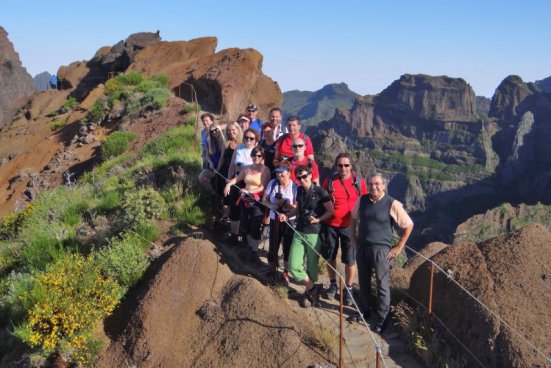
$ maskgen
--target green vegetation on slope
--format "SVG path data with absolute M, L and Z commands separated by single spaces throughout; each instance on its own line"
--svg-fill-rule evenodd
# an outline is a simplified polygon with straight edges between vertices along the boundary
M 112 312 L 126 291 L 141 279 L 150 262 L 147 251 L 159 234 L 157 223 L 159 219 L 170 219 L 178 229 L 191 224 L 201 225 L 206 221 L 205 205 L 196 181 L 201 165 L 198 145 L 194 143 L 194 127 L 181 125 L 152 140 L 137 154 L 127 152 L 108 160 L 91 172 L 85 174 L 74 187 L 62 187 L 41 193 L 37 199 L 23 211 L 5 216 L 0 224 L 0 327 L 12 327 L 14 334 L 42 354 L 61 353 L 76 364 L 87 365 L 92 363 L 99 349 L 99 343 L 93 336 L 93 327 Z M 165 180 L 161 187 L 157 187 L 155 177 L 170 170 L 179 172 L 180 176 Z

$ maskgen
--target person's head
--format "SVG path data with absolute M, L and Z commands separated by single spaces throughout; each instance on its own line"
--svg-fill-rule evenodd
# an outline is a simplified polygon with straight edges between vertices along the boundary
M 335 168 L 337 172 L 341 178 L 347 179 L 349 178 L 351 174 L 353 169 L 353 165 L 350 157 L 348 153 L 339 153 L 335 159 Z
M 209 153 L 214 154 L 223 147 L 225 146 L 225 140 L 224 135 L 219 125 L 215 123 L 213 123 L 209 128 L 209 137 L 208 141 Z M 217 145 L 213 143 L 215 143 L 216 141 Z
M 293 152 L 293 156 L 298 159 L 301 160 L 304 158 L 305 154 L 306 145 L 304 139 L 300 138 L 295 138 L 292 142 L 291 148 Z
M 300 185 L 306 188 L 310 187 L 312 183 L 312 175 L 310 169 L 305 165 L 300 165 L 295 168 L 295 176 L 300 183 Z
M 273 141 L 274 139 L 274 131 L 275 127 L 273 123 L 269 122 L 267 122 L 262 125 L 262 131 L 263 137 L 269 141 Z
M 251 121 L 255 120 L 257 117 L 258 113 L 256 104 L 249 104 L 247 107 L 247 115 Z
M 282 113 L 280 108 L 276 107 L 275 107 L 271 109 L 269 113 L 269 121 L 271 122 L 276 126 L 280 124 L 282 120 Z
M 226 136 L 228 140 L 229 141 L 233 141 L 238 144 L 241 144 L 243 139 L 243 133 L 240 126 L 237 122 L 231 122 L 227 124 L 226 129 Z
M 244 131 L 243 136 L 243 145 L 247 148 L 251 148 L 257 145 L 258 144 L 259 136 L 257 131 L 253 129 L 249 128 Z
M 205 128 L 208 130 L 210 127 L 214 122 L 214 115 L 210 113 L 207 112 L 207 113 L 202 114 L 200 118 Z
M 241 128 L 243 132 L 247 129 L 248 129 L 250 125 L 251 119 L 244 114 L 240 114 L 237 120 L 237 121 Z
M 264 159 L 264 150 L 259 146 L 257 146 L 253 148 L 251 152 L 251 157 L 253 164 L 261 164 L 263 159 Z
M 298 117 L 296 116 L 290 116 L 287 120 L 287 128 L 289 132 L 292 136 L 298 135 L 300 132 L 300 121 Z
M 372 198 L 378 198 L 385 193 L 387 186 L 388 181 L 384 174 L 377 172 L 378 173 L 371 174 L 368 178 L 367 186 L 368 186 L 369 193 Z
M 275 173 L 276 177 L 280 183 L 284 183 L 288 181 L 290 178 L 291 171 L 292 167 L 291 163 L 287 160 L 284 160 L 279 163 L 279 166 L 275 169 Z

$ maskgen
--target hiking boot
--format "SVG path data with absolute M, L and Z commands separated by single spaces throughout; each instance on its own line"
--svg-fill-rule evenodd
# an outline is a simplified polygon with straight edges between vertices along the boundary
M 330 283 L 329 287 L 325 293 L 326 298 L 330 300 L 335 299 L 337 291 L 337 284 L 335 283 Z
M 307 291 L 305 292 L 304 292 L 299 301 L 299 305 L 303 308 L 308 308 L 312 306 L 312 301 L 311 303 L 309 292 Z
M 374 331 L 375 332 L 379 334 L 383 333 L 387 325 L 388 319 L 389 318 L 382 319 L 379 318 L 375 324 L 373 329 Z
M 238 237 L 239 236 L 235 234 L 231 234 L 228 240 L 228 245 L 232 247 L 236 247 L 240 245 Z
M 322 288 L 323 288 L 321 284 L 314 284 L 314 286 L 309 292 L 310 300 L 312 304 L 313 307 L 315 307 L 319 306 L 320 302 L 320 296 Z
M 349 306 L 353 305 L 353 301 L 351 295 L 352 291 L 350 288 L 346 288 L 344 289 L 343 290 L 343 305 L 348 306 Z M 346 290 L 348 289 L 348 291 Z

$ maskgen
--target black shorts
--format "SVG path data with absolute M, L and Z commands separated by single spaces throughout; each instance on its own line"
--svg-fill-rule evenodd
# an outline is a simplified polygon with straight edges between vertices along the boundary
M 321 229 L 322 239 L 322 244 L 321 255 L 327 260 L 336 260 L 339 246 L 339 241 L 340 239 L 341 251 L 341 262 L 349 266 L 355 265 L 356 261 L 354 252 L 350 243 L 350 231 L 349 227 L 340 228 L 327 225 L 324 224 Z

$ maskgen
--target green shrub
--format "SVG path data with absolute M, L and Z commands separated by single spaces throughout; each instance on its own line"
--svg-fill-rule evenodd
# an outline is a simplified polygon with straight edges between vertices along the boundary
M 198 104 L 194 103 L 189 103 L 185 105 L 180 112 L 181 116 L 182 115 L 192 112 L 196 112 L 200 110 L 200 108 Z
M 102 97 L 98 97 L 95 101 L 88 113 L 87 117 L 89 121 L 94 122 L 101 122 L 105 116 L 106 113 L 103 99 Z
M 111 239 L 108 246 L 102 249 L 96 257 L 97 264 L 103 275 L 117 282 L 126 289 L 134 285 L 141 279 L 149 264 L 149 259 L 144 252 L 143 240 L 135 234 L 131 233 L 125 233 L 122 237 Z
M 130 142 L 136 138 L 136 134 L 132 132 L 119 131 L 115 131 L 108 136 L 101 144 L 100 151 L 102 159 L 105 160 L 110 158 L 121 154 L 126 151 Z
M 179 201 L 174 204 L 172 211 L 173 218 L 177 221 L 182 222 L 189 224 L 193 224 L 198 226 L 206 223 L 206 214 L 204 210 L 198 205 L 199 198 L 198 194 L 187 191 L 186 195 Z
M 77 101 L 75 97 L 71 97 L 67 99 L 62 106 L 65 110 L 70 111 L 71 111 L 78 105 Z
M 138 86 L 144 79 L 143 75 L 137 72 L 128 72 L 130 73 L 122 74 L 118 75 L 118 76 L 114 78 L 116 79 L 122 84 L 126 86 Z
M 141 100 L 142 104 L 150 107 L 156 110 L 160 109 L 166 106 L 169 97 L 171 93 L 168 89 L 164 88 L 156 88 L 149 90 Z
M 123 220 L 126 225 L 131 227 L 148 222 L 150 220 L 160 219 L 166 212 L 166 204 L 162 196 L 157 191 L 152 188 L 142 188 L 138 190 L 128 191 L 125 192 L 121 203 L 122 217 Z
M 124 85 L 120 80 L 120 79 L 116 77 L 110 79 L 105 83 L 105 87 L 104 92 L 109 96 L 110 96 L 114 95 L 123 91 L 125 86 Z
M 23 245 L 21 243 L 12 241 L 0 241 L 0 277 L 7 274 L 16 267 L 19 261 L 20 257 L 21 250 Z
M 21 251 L 21 264 L 31 270 L 45 270 L 48 265 L 52 262 L 63 258 L 67 256 L 68 252 L 63 246 L 61 242 L 57 239 L 48 237 L 45 235 L 41 235 L 32 239 L 32 241 L 24 246 Z
M 95 263 L 78 255 L 73 255 L 51 265 L 48 270 L 36 276 L 36 280 L 28 291 L 23 292 L 20 296 L 22 305 L 27 306 L 27 317 L 24 323 L 16 327 L 14 333 L 25 342 L 34 347 L 39 347 L 45 353 L 62 352 L 70 357 L 75 363 L 83 365 L 91 363 L 97 351 L 98 343 L 92 339 L 92 331 L 97 322 L 109 315 L 115 308 L 122 294 L 122 289 L 112 280 L 103 277 Z
M 32 204 L 31 204 L 22 211 L 12 213 L 4 216 L 0 225 L 0 240 L 4 240 L 14 238 L 18 235 L 22 225 L 32 212 L 34 208 Z
M 100 214 L 107 214 L 113 212 L 117 208 L 120 201 L 120 195 L 118 191 L 112 190 L 114 191 L 105 192 L 100 195 L 99 202 L 95 208 Z
M 51 131 L 56 131 L 60 129 L 66 125 L 68 121 L 67 119 L 64 119 L 60 120 L 55 120 L 52 122 L 50 127 Z
M 193 149 L 193 145 L 189 144 L 195 140 L 195 136 L 193 128 L 184 126 L 182 127 L 172 128 L 164 134 L 156 137 L 148 142 L 147 142 L 142 151 L 143 155 L 151 155 L 156 156 L 163 155 L 167 155 L 173 152 L 189 150 Z

